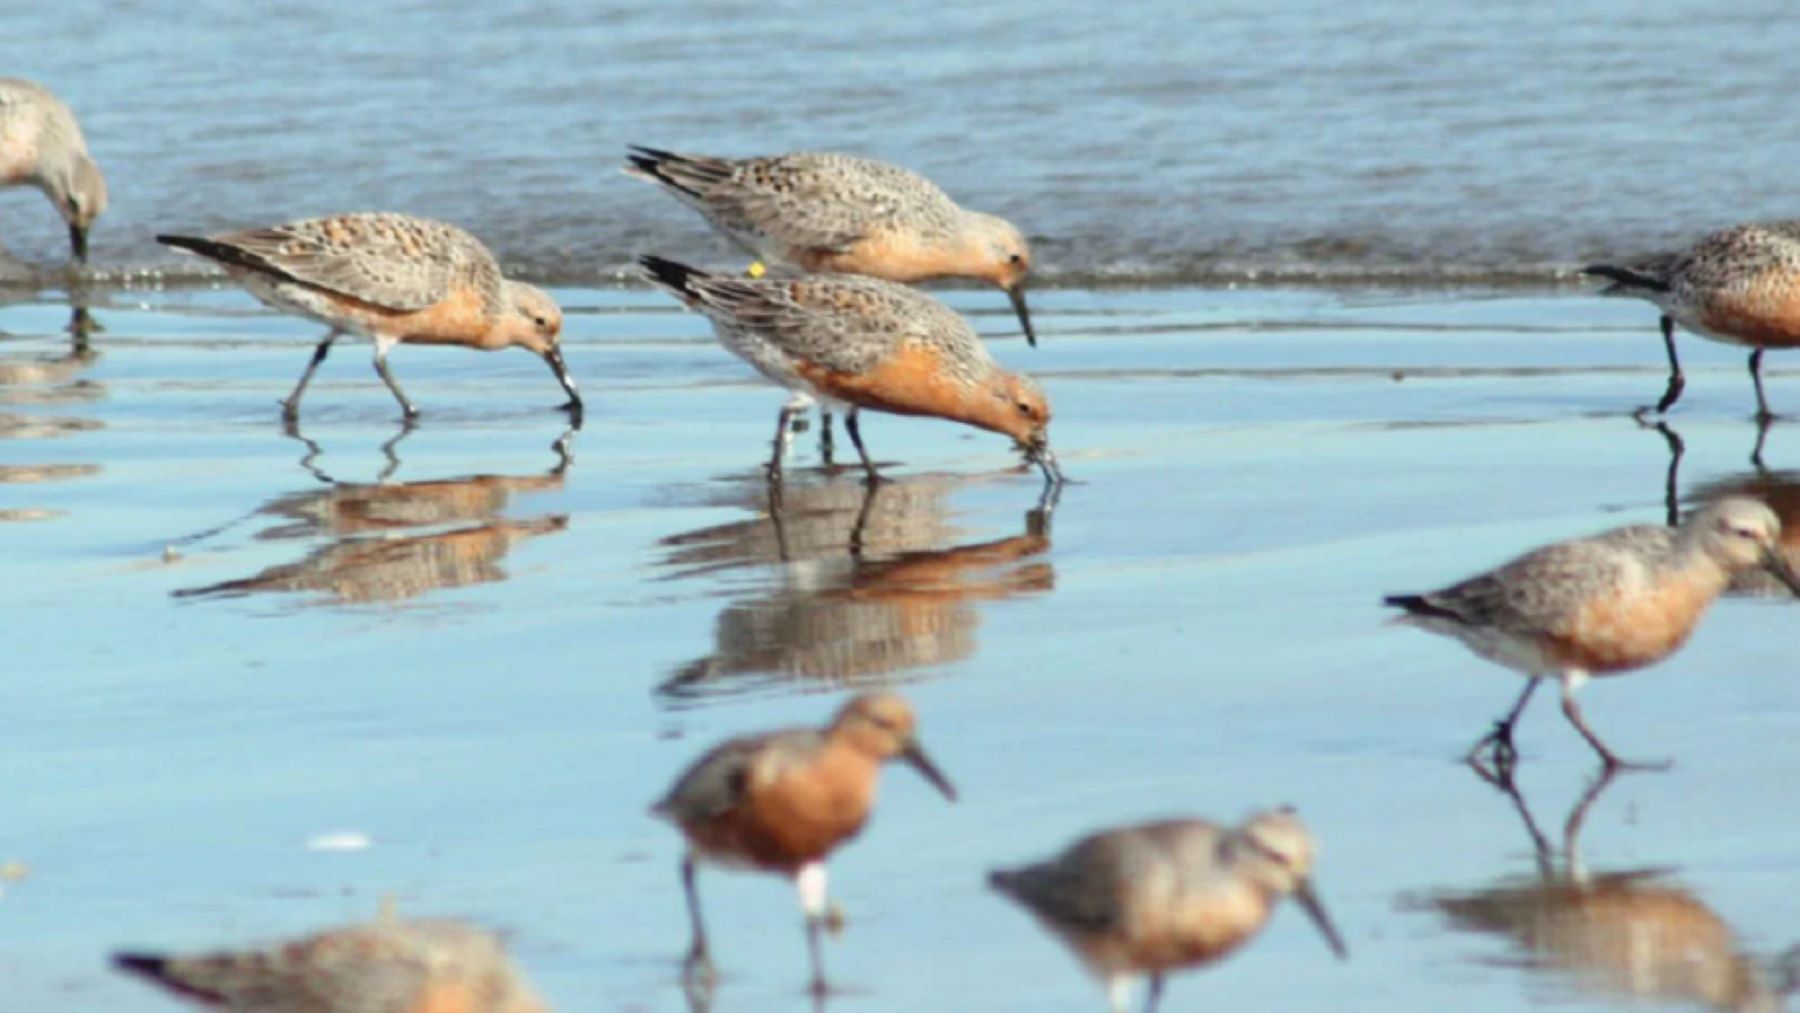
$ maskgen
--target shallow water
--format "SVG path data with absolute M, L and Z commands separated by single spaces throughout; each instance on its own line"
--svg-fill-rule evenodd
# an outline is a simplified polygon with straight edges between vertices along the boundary
M 471 5 L 193 1 L 172 19 L 164 5 L 75 0 L 7 10 L 6 72 L 44 80 L 73 103 L 112 182 L 112 207 L 93 238 L 102 270 L 198 270 L 149 242 L 155 231 L 213 230 L 330 212 L 391 208 L 458 221 L 489 241 L 516 270 L 563 284 L 609 278 L 639 252 L 728 254 L 685 209 L 614 171 L 633 142 L 740 156 L 811 147 L 883 156 L 928 174 L 970 205 L 1016 218 L 1037 244 L 1042 277 L 1074 284 L 1093 279 L 1543 279 L 1597 257 L 1639 254 L 1736 220 L 1794 214 L 1792 176 L 1800 141 L 1784 127 L 1800 76 L 1800 25 L 1780 0 L 1727 4 L 1683 0 L 1642 8 L 1592 0 L 1552 5 L 1413 4 L 1403 0 L 1039 5 L 1021 0 L 958 6 L 903 1 L 820 16 L 806 3 L 583 3 L 503 0 Z M 35 192 L 0 196 L 3 242 L 28 259 L 61 261 L 63 228 Z
M 590 402 L 585 429 L 565 440 L 555 384 L 531 355 L 402 348 L 394 367 L 426 414 L 408 434 L 358 346 L 340 347 L 310 393 L 301 438 L 282 433 L 274 403 L 300 371 L 315 332 L 228 289 L 106 295 L 85 350 L 63 333 L 69 307 L 49 299 L 0 306 L 0 530 L 10 651 L 0 683 L 8 727 L 1 857 L 30 867 L 0 898 L 0 977 L 8 1009 L 151 1010 L 167 1004 L 103 968 L 108 948 L 206 946 L 275 936 L 369 915 L 390 893 L 404 912 L 465 915 L 503 928 L 530 973 L 563 1009 L 684 1009 L 675 974 L 685 937 L 673 834 L 642 811 L 692 755 L 722 735 L 823 718 L 846 685 L 900 685 L 921 711 L 923 738 L 964 795 L 949 806 L 904 768 L 889 773 L 875 824 L 831 866 L 850 929 L 827 952 L 846 1009 L 1092 1010 L 1099 994 L 1051 940 L 981 886 L 983 868 L 1039 856 L 1097 825 L 1180 811 L 1233 819 L 1260 805 L 1295 802 L 1324 843 L 1318 883 L 1353 952 L 1341 966 L 1292 911 L 1235 960 L 1174 982 L 1173 1007 L 1515 1009 L 1524 1001 L 1597 1009 L 1617 995 L 1603 971 L 1584 979 L 1508 937 L 1540 868 L 1515 805 L 1455 761 L 1519 686 L 1452 644 L 1384 624 L 1380 593 L 1434 586 L 1546 539 L 1663 516 L 1669 445 L 1624 412 L 1661 392 L 1662 351 L 1647 307 L 1540 293 L 1166 289 L 1045 292 L 1040 350 L 1002 339 L 995 353 L 1045 380 L 1070 485 L 1046 518 L 1037 482 L 997 438 L 927 422 L 871 417 L 864 432 L 896 481 L 868 502 L 853 473 L 795 472 L 775 523 L 756 474 L 780 397 L 713 344 L 701 322 L 647 291 L 563 288 L 570 364 Z M 1623 777 L 1587 813 L 1579 856 L 1595 877 L 1656 867 L 1651 906 L 1711 932 L 1718 976 L 1774 988 L 1767 961 L 1797 941 L 1800 822 L 1784 787 L 1800 774 L 1791 610 L 1769 599 L 1730 598 L 1669 664 L 1584 691 L 1587 716 L 1627 756 L 1675 758 L 1671 773 Z M 1800 446 L 1785 426 L 1770 434 L 1763 479 L 1751 467 L 1750 391 L 1737 352 L 1689 341 L 1690 389 L 1676 413 L 1684 500 L 1745 481 L 1791 504 Z M 775 881 L 714 873 L 701 880 L 724 978 L 718 1009 L 791 1009 L 801 1004 L 805 954 L 789 889 Z M 1542 699 L 1521 728 L 1525 801 L 1553 844 L 1593 770 L 1587 748 Z M 1011 328 L 1003 299 L 971 291 L 951 296 L 986 331 Z M 1791 366 L 1775 356 L 1770 394 L 1779 408 L 1800 400 Z M 367 835 L 367 849 L 319 851 L 307 842 L 337 832 Z

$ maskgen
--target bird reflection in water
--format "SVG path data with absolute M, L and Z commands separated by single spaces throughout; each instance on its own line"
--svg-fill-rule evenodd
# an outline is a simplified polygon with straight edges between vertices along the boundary
M 1502 964 L 1551 973 L 1586 993 L 1612 998 L 1690 1004 L 1716 1010 L 1775 1011 L 1784 1008 L 1780 992 L 1767 970 L 1741 949 L 1730 926 L 1691 891 L 1670 880 L 1667 870 L 1649 868 L 1608 872 L 1591 872 L 1582 861 L 1577 842 L 1585 817 L 1618 773 L 1611 770 L 1596 779 L 1572 808 L 1564 825 L 1562 863 L 1511 778 L 1491 780 L 1512 802 L 1532 841 L 1538 869 L 1536 876 L 1512 876 L 1471 892 L 1445 891 L 1405 906 L 1436 910 L 1453 929 L 1505 938 L 1513 944 L 1515 953 Z
M 1025 516 L 1020 534 L 958 545 L 946 501 L 960 481 L 944 476 L 925 475 L 869 486 L 847 480 L 788 486 L 767 500 L 767 512 L 748 520 L 707 528 L 663 540 L 674 579 L 716 574 L 741 567 L 768 567 L 773 572 L 757 594 L 726 606 L 715 623 L 715 653 L 680 668 L 657 689 L 660 696 L 674 705 L 763 690 L 795 680 L 815 681 L 820 688 L 886 685 L 903 672 L 965 658 L 976 650 L 977 603 L 1051 590 L 1055 572 L 1046 557 L 1057 490 L 1052 487 Z
M 1800 471 L 1777 471 L 1766 466 L 1761 457 L 1762 441 L 1770 423 L 1764 420 L 1760 426 L 1754 470 L 1709 481 L 1695 488 L 1689 498 L 1689 511 L 1729 497 L 1749 497 L 1766 503 L 1782 522 L 1781 545 L 1783 553 L 1791 564 L 1800 567 Z M 1648 427 L 1657 430 L 1667 443 L 1670 457 L 1664 481 L 1664 502 L 1668 524 L 1677 525 L 1683 513 L 1680 492 L 1680 469 L 1686 448 L 1685 442 L 1677 432 L 1664 423 Z M 1726 593 L 1739 596 L 1790 599 L 1794 597 L 1792 591 L 1764 570 L 1735 574 Z
M 260 541 L 324 538 L 328 540 L 297 561 L 269 567 L 252 576 L 174 592 L 175 597 L 241 596 L 256 593 L 314 593 L 335 604 L 405 601 L 430 591 L 503 581 L 508 576 L 499 564 L 514 545 L 525 539 L 566 529 L 566 513 L 519 520 L 502 516 L 514 494 L 561 489 L 569 463 L 572 429 L 553 445 L 558 461 L 548 472 L 516 476 L 487 474 L 414 482 L 390 482 L 400 463 L 396 447 L 412 431 L 409 424 L 383 447 L 389 463 L 374 483 L 338 482 L 318 467 L 319 446 L 291 426 L 287 433 L 308 448 L 300 463 L 329 487 L 279 496 L 253 514 L 274 523 L 254 536 Z M 231 524 L 186 539 L 207 538 Z
M 86 306 L 73 306 L 66 330 L 70 337 L 67 347 L 52 355 L 0 355 L 0 439 L 52 439 L 103 428 L 99 419 L 10 411 L 13 406 L 31 407 L 64 405 L 95 401 L 105 396 L 104 386 L 81 375 L 101 357 L 91 346 L 90 335 L 99 328 Z M 98 464 L 46 462 L 38 463 L 0 463 L 0 485 L 19 485 L 66 481 L 95 475 L 101 470 Z M 61 512 L 32 507 L 0 506 L 0 521 L 49 519 Z

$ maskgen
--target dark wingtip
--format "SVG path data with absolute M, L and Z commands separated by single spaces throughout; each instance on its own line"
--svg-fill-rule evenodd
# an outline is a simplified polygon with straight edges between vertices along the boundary
M 1424 595 L 1391 595 L 1383 598 L 1383 603 L 1388 606 L 1399 608 L 1413 615 L 1425 616 L 1448 619 L 1458 619 L 1457 614 L 1432 603 Z
M 131 953 L 116 953 L 111 956 L 111 962 L 116 970 L 140 976 L 162 987 L 182 996 L 213 1004 L 218 1004 L 222 1000 L 219 995 L 196 988 L 171 976 L 170 959 L 159 955 Z
M 640 145 L 629 145 L 627 158 L 636 172 L 666 187 L 679 191 L 692 197 L 699 197 L 698 192 L 674 178 L 665 168 L 666 163 L 684 161 L 684 156 L 667 150 Z
M 111 962 L 116 969 L 160 979 L 164 973 L 167 965 L 167 958 L 156 955 L 132 953 L 116 953 L 111 956 Z
M 659 256 L 646 254 L 638 257 L 638 264 L 652 281 L 681 294 L 692 295 L 692 290 L 689 283 L 694 277 L 704 277 L 705 273 L 693 267 Z
M 1616 265 L 1602 264 L 1591 264 L 1580 269 L 1580 274 L 1608 279 L 1627 289 L 1632 289 L 1665 292 L 1669 290 L 1669 285 L 1664 281 L 1640 270 Z
M 157 234 L 154 238 L 157 243 L 168 246 L 200 252 L 202 247 L 212 245 L 205 238 L 176 234 Z

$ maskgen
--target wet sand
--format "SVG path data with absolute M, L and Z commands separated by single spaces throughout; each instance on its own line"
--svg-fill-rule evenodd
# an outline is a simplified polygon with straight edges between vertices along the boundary
M 410 914 L 461 914 L 511 931 L 514 951 L 559 1009 L 685 1009 L 675 979 L 685 936 L 673 833 L 643 814 L 681 765 L 718 736 L 822 717 L 845 686 L 900 685 L 921 711 L 923 737 L 964 794 L 952 807 L 904 769 L 890 770 L 874 825 L 831 866 L 850 928 L 826 953 L 846 1009 L 1097 1009 L 1100 995 L 1054 942 L 982 886 L 983 869 L 1041 855 L 1094 826 L 1166 813 L 1238 816 L 1292 801 L 1323 841 L 1318 883 L 1352 949 L 1341 966 L 1292 911 L 1235 960 L 1177 983 L 1174 1007 L 1512 1009 L 1527 1000 L 1598 1009 L 1650 975 L 1609 975 L 1519 941 L 1521 884 L 1547 883 L 1516 805 L 1456 761 L 1516 694 L 1518 682 L 1445 641 L 1385 625 L 1380 594 L 1436 586 L 1551 538 L 1664 517 L 1669 444 L 1626 413 L 1661 392 L 1663 359 L 1650 308 L 1565 294 L 1295 290 L 1051 290 L 1034 295 L 1043 347 L 1027 350 L 991 292 L 951 291 L 1007 363 L 1040 376 L 1056 405 L 1053 436 L 1073 483 L 1046 513 L 1037 481 L 998 438 L 929 422 L 870 417 L 864 435 L 896 481 L 869 500 L 851 472 L 822 474 L 806 433 L 777 523 L 757 472 L 780 398 L 713 344 L 703 324 L 642 289 L 563 290 L 570 364 L 590 403 L 585 428 L 564 442 L 557 386 L 531 355 L 402 348 L 392 362 L 425 415 L 405 433 L 361 346 L 340 345 L 310 393 L 301 438 L 282 434 L 275 403 L 299 373 L 316 332 L 229 289 L 101 293 L 85 348 L 64 333 L 69 307 L 53 300 L 0 304 L 0 538 L 11 649 L 0 682 L 8 723 L 1 858 L 30 868 L 0 896 L 0 985 L 18 1009 L 152 1010 L 167 1004 L 102 967 L 114 946 L 192 947 L 275 937 L 369 915 L 388 893 Z M 1775 987 L 1762 962 L 1800 937 L 1800 814 L 1784 802 L 1800 769 L 1792 622 L 1786 603 L 1747 596 L 1723 601 L 1685 651 L 1655 670 L 1586 688 L 1587 717 L 1626 756 L 1674 758 L 1671 773 L 1621 778 L 1585 814 L 1580 855 L 1593 879 L 1656 867 L 1657 907 L 1713 942 L 1708 959 L 1739 993 L 1660 983 L 1667 999 L 1720 1003 Z M 1752 395 L 1737 352 L 1688 339 L 1689 390 L 1675 414 L 1684 500 L 1748 482 L 1777 503 L 1800 497 L 1800 434 L 1771 433 L 1762 476 L 1750 465 Z M 727 1009 L 794 1009 L 806 976 L 799 919 L 784 883 L 717 873 L 702 878 Z M 1521 787 L 1539 826 L 1555 840 L 1594 769 L 1586 746 L 1543 699 L 1521 725 Z M 1778 409 L 1800 410 L 1799 361 L 1771 356 L 1770 396 Z M 308 849 L 316 835 L 355 831 L 373 842 L 361 850 Z

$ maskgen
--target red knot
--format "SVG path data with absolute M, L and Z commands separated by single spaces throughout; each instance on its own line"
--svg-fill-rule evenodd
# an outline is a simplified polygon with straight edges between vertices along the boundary
M 1675 324 L 1710 340 L 1751 348 L 1749 367 L 1757 399 L 1759 421 L 1773 418 L 1762 387 L 1761 364 L 1766 349 L 1800 347 L 1800 219 L 1740 225 L 1712 233 L 1684 251 L 1659 255 L 1627 266 L 1595 264 L 1582 271 L 1614 282 L 1600 293 L 1646 299 L 1663 311 L 1660 322 L 1671 369 L 1666 391 L 1653 410 L 1664 413 L 1677 402 L 1686 384 L 1674 343 Z
M 383 919 L 367 924 L 341 928 L 263 948 L 180 956 L 134 953 L 116 953 L 112 960 L 119 969 L 144 977 L 172 993 L 202 1005 L 247 1013 L 544 1013 L 546 1008 L 491 934 L 456 921 Z
M 1560 679 L 1564 714 L 1610 769 L 1626 766 L 1587 725 L 1575 700 L 1575 692 L 1590 677 L 1631 672 L 1669 656 L 1686 642 L 1709 607 L 1736 575 L 1762 567 L 1800 594 L 1800 578 L 1780 550 L 1780 521 L 1768 506 L 1755 499 L 1724 498 L 1689 516 L 1679 527 L 1633 525 L 1536 549 L 1496 569 L 1429 594 L 1389 596 L 1385 603 L 1405 610 L 1404 622 L 1459 640 L 1479 656 L 1527 676 L 1526 687 L 1507 716 L 1469 752 L 1471 762 L 1491 745 L 1495 764 L 1505 773 L 1516 759 L 1511 733 L 1540 679 Z
M 692 926 L 692 942 L 685 966 L 690 983 L 709 989 L 712 967 L 695 883 L 696 859 L 787 876 L 794 881 L 805 919 L 815 995 L 827 991 L 819 935 L 831 918 L 824 861 L 831 852 L 860 833 L 871 816 L 880 764 L 895 757 L 908 763 L 953 801 L 956 792 L 918 743 L 912 707 L 895 694 L 876 693 L 857 696 L 844 705 L 825 728 L 799 728 L 731 739 L 710 750 L 685 771 L 651 812 L 676 824 L 689 842 L 680 868 Z
M 1281 897 L 1294 896 L 1341 959 L 1347 949 L 1315 893 L 1310 878 L 1316 853 L 1312 838 L 1291 807 L 1256 814 L 1239 827 L 1229 828 L 1201 820 L 1167 820 L 1107 830 L 1086 836 L 1046 862 L 990 873 L 990 885 L 1022 906 L 1065 943 L 1106 986 L 1114 1009 L 1124 1011 L 1137 978 L 1149 976 L 1148 1011 L 1157 1008 L 1169 972 L 1219 961 L 1253 938 L 1269 921 Z
M 871 483 L 880 477 L 864 446 L 857 423 L 860 409 L 950 419 L 1012 437 L 1053 485 L 1062 479 L 1047 438 L 1051 405 L 1034 381 L 1001 368 L 962 317 L 935 299 L 905 286 L 866 277 L 821 275 L 750 279 L 710 274 L 657 256 L 639 258 L 648 278 L 712 321 L 721 343 L 768 378 L 795 393 L 847 410 L 845 422 Z M 769 472 L 778 481 L 789 424 L 797 409 L 791 401 L 781 410 Z
M 89 153 L 81 128 L 69 107 L 40 84 L 17 78 L 0 78 L 0 186 L 33 185 L 42 191 L 66 222 L 73 258 L 79 263 L 87 262 L 88 234 L 95 220 L 107 207 L 108 195 L 104 176 Z
M 271 307 L 322 322 L 330 328 L 283 408 L 287 419 L 296 418 L 304 391 L 335 340 L 346 332 L 374 340 L 374 367 L 410 419 L 418 413 L 389 371 L 386 359 L 395 344 L 457 345 L 489 351 L 518 346 L 544 358 L 569 397 L 562 408 L 579 420 L 583 405 L 559 348 L 562 312 L 550 295 L 533 286 L 504 278 L 493 256 L 481 242 L 457 226 L 395 213 L 356 213 L 304 220 L 210 237 L 159 235 L 157 241 L 213 259 L 258 299 Z
M 761 258 L 809 272 L 857 274 L 905 284 L 952 276 L 988 281 L 1007 292 L 1029 343 L 1036 344 L 1024 294 L 1031 263 L 1030 247 L 1017 228 L 1002 218 L 961 208 L 935 184 L 914 173 L 880 161 L 840 154 L 807 152 L 730 160 L 633 146 L 626 174 L 653 182 L 698 211 L 719 231 Z M 752 265 L 752 276 L 760 275 L 760 265 Z

